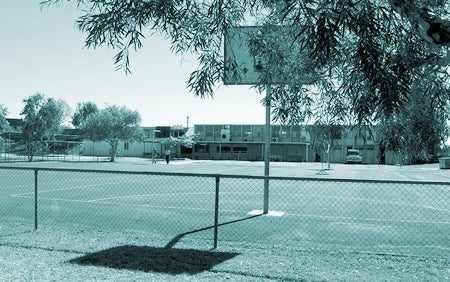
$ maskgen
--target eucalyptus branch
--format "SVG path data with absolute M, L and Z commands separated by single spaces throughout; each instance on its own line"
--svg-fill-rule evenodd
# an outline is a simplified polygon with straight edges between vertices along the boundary
M 430 43 L 437 46 L 450 46 L 450 21 L 436 16 L 430 13 L 426 7 L 417 7 L 412 0 L 390 0 L 392 6 L 394 10 L 409 21 L 411 25 L 420 37 Z

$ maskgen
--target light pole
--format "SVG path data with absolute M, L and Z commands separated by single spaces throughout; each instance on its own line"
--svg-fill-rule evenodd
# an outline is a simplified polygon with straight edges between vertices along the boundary
M 271 86 L 267 84 L 266 91 L 265 126 L 265 135 L 264 160 L 264 177 L 265 175 L 264 184 L 264 199 L 263 214 L 268 214 L 269 207 L 269 174 L 270 156 L 271 128 L 270 119 L 271 121 Z

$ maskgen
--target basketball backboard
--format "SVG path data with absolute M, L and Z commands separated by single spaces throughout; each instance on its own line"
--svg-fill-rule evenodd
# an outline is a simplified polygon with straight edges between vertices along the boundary
M 224 40 L 224 85 L 252 85 L 271 84 L 290 85 L 295 84 L 310 85 L 314 84 L 319 76 L 314 70 L 314 63 L 304 46 L 303 37 L 299 33 L 288 26 L 245 26 L 229 28 L 225 33 Z
M 252 41 L 258 38 L 263 38 L 264 34 L 267 33 L 268 28 L 257 26 L 246 26 L 244 27 L 237 27 L 229 28 L 225 34 L 224 43 L 224 62 L 225 66 L 224 81 L 224 85 L 255 85 L 260 83 L 266 69 L 267 61 L 264 57 L 264 55 L 255 54 L 255 49 L 252 45 Z M 253 42 L 256 46 L 258 43 Z

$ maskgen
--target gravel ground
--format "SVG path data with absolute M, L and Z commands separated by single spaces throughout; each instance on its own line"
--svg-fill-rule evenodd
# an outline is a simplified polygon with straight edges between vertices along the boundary
M 221 242 L 217 250 L 204 249 L 211 243 L 200 240 L 185 238 L 171 248 L 166 248 L 167 240 L 156 235 L 134 231 L 114 232 L 72 229 L 44 226 L 35 231 L 19 224 L 0 226 L 0 281 L 221 281 L 225 280 L 234 281 L 450 281 L 450 260 L 446 258 L 436 258 L 345 252 L 328 252 L 317 250 L 292 249 L 281 245 L 270 246 L 246 243 Z

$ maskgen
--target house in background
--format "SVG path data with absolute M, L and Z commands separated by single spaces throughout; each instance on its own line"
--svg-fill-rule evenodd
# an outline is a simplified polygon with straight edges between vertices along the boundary
M 178 138 L 184 135 L 188 132 L 188 128 L 177 125 L 175 126 L 166 126 L 142 127 L 144 133 L 144 137 L 142 141 L 126 142 L 128 141 L 119 141 L 117 149 L 117 156 L 132 157 L 139 157 L 150 158 L 152 149 L 156 148 L 160 156 L 162 156 L 166 148 L 170 147 L 173 158 L 191 157 L 191 151 L 181 147 L 180 145 L 169 145 L 165 143 L 165 139 L 172 137 Z M 110 155 L 111 146 L 105 141 L 95 141 L 85 140 L 83 148 L 82 155 L 87 156 L 102 156 L 106 157 Z

